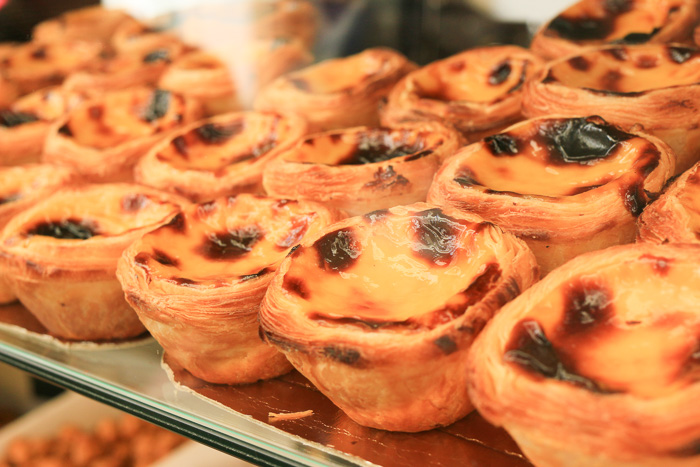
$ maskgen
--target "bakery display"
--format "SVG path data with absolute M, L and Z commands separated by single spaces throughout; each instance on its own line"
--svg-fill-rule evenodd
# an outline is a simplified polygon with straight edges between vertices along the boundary
M 346 219 L 310 236 L 282 262 L 268 289 L 260 309 L 261 332 L 265 339 L 285 354 L 291 364 L 358 424 L 386 430 L 416 432 L 450 424 L 473 410 L 466 392 L 466 380 L 470 377 L 464 366 L 472 341 L 499 307 L 516 296 L 536 279 L 537 269 L 533 255 L 522 242 L 477 216 L 417 203 Z
M 425 200 L 432 177 L 442 162 L 453 154 L 461 144 L 461 138 L 456 132 L 436 123 L 420 125 L 407 124 L 393 128 L 377 128 L 359 127 L 313 134 L 307 137 L 294 147 L 282 153 L 265 168 L 263 182 L 266 192 L 278 196 L 310 199 L 342 210 L 351 215 L 359 215 L 372 211 Z
M 638 241 L 662 244 L 671 243 L 700 243 L 700 171 L 700 164 L 697 164 L 676 179 L 664 191 L 659 198 L 646 208 L 638 220 Z
M 52 335 L 69 340 L 112 340 L 133 337 L 143 333 L 145 329 L 125 300 L 123 292 L 115 275 L 118 258 L 126 247 L 146 232 L 171 221 L 186 202 L 179 197 L 142 186 L 126 184 L 105 184 L 64 187 L 11 218 L 0 234 L 0 272 L 7 280 L 12 291 L 26 308 L 30 310 Z
M 75 174 L 71 169 L 45 164 L 30 164 L 21 166 L 5 167 L 0 167 L 0 231 L 12 217 L 21 213 L 56 190 L 77 181 Z M 4 274 L 0 273 L 0 305 L 17 300 L 4 278 Z
M 258 310 L 268 285 L 280 263 L 292 248 L 307 236 L 315 234 L 339 218 L 339 214 L 312 202 L 287 200 L 243 194 L 192 206 L 168 224 L 146 235 L 129 247 L 121 258 L 117 274 L 127 298 L 143 323 L 172 359 L 196 376 L 206 381 L 225 384 L 249 383 L 277 376 L 291 370 L 291 366 L 284 356 L 272 347 L 261 341 L 258 335 Z
M 600 115 L 608 121 L 626 128 L 642 125 L 645 131 L 662 139 L 671 146 L 677 157 L 676 173 L 684 171 L 700 159 L 700 130 L 697 124 L 700 110 L 693 104 L 700 97 L 700 54 L 698 49 L 689 46 L 656 44 L 638 45 L 616 45 L 588 49 L 575 56 L 558 59 L 546 65 L 538 76 L 525 84 L 523 103 L 523 113 L 530 117 L 561 114 L 572 116 Z
M 134 171 L 135 180 L 140 183 L 180 194 L 196 202 L 207 201 L 222 196 L 245 192 L 262 193 L 263 170 L 268 163 L 295 145 L 307 131 L 307 124 L 302 118 L 293 114 L 285 115 L 274 112 L 254 112 L 250 111 L 220 115 L 196 122 L 177 131 L 150 150 L 137 164 Z
M 522 238 L 533 251 L 544 274 L 579 254 L 618 244 L 634 242 L 636 232 L 636 219 L 650 200 L 660 191 L 674 170 L 673 154 L 667 145 L 658 139 L 638 131 L 624 131 L 599 117 L 577 118 L 552 117 L 527 120 L 464 148 L 446 162 L 436 175 L 428 195 L 428 201 L 433 204 L 473 212 Z
M 254 105 L 254 109 L 293 112 L 303 114 L 308 121 L 311 132 L 335 129 L 362 125 L 375 126 L 379 124 L 379 104 L 389 93 L 398 80 L 416 67 L 401 54 L 387 48 L 373 48 L 345 58 L 330 59 L 280 77 L 261 90 L 257 96 Z
M 199 103 L 180 95 L 161 89 L 140 87 L 108 93 L 81 103 L 53 125 L 45 143 L 43 161 L 71 166 L 87 180 L 99 182 L 128 181 L 133 179 L 133 168 L 137 160 L 155 144 L 180 126 L 199 119 L 202 114 Z
M 554 271 L 519 297 L 503 307 L 474 342 L 469 358 L 469 394 L 480 413 L 493 424 L 504 427 L 513 437 L 529 459 L 537 466 L 613 466 L 617 467 L 690 466 L 700 463 L 697 447 L 700 429 L 694 403 L 700 388 L 697 377 L 697 352 L 700 248 L 696 245 L 663 246 L 650 244 L 632 244 L 585 254 Z
M 600 0 L 582 0 L 573 4 L 550 21 L 541 26 L 533 38 L 531 47 L 534 52 L 549 60 L 580 53 L 587 47 L 611 44 L 624 44 L 689 42 L 692 38 L 693 29 L 700 18 L 698 2 L 694 0 L 624 0 L 620 1 Z
M 445 59 L 436 61 L 408 74 L 394 86 L 382 111 L 381 118 L 384 124 L 390 126 L 408 122 L 427 122 L 436 121 L 456 128 L 470 141 L 477 141 L 483 137 L 496 132 L 522 118 L 521 107 L 523 84 L 541 68 L 543 61 L 528 50 L 515 46 L 493 46 L 468 50 Z

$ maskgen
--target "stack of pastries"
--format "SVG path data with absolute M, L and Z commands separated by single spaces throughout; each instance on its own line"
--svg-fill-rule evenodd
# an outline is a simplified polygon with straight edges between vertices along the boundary
M 530 460 L 540 466 L 687 466 L 700 464 L 700 423 L 691 400 L 700 393 L 700 288 L 700 51 L 693 43 L 700 17 L 699 0 L 581 0 L 541 27 L 528 49 L 506 45 L 472 49 L 421 67 L 390 48 L 375 48 L 285 73 L 278 66 L 254 97 L 252 109 L 239 109 L 235 83 L 221 60 L 166 33 L 154 31 L 129 16 L 100 9 L 85 10 L 37 27 L 33 42 L 0 48 L 0 140 L 0 190 L 0 301 L 19 299 L 53 335 L 66 340 L 114 341 L 150 333 L 174 361 L 205 382 L 242 384 L 275 377 L 295 368 L 357 423 L 384 430 L 417 432 L 451 424 L 474 409 L 510 433 Z M 261 33 L 255 47 L 308 47 L 316 32 L 316 12 L 306 0 L 285 0 L 254 11 L 260 32 L 272 24 L 289 36 L 281 42 Z M 289 57 L 290 68 L 305 62 Z

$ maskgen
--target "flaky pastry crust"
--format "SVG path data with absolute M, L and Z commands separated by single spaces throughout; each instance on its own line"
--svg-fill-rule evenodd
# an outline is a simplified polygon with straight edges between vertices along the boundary
M 105 340 L 132 337 L 144 332 L 143 326 L 124 299 L 123 293 L 115 275 L 117 261 L 125 248 L 146 232 L 170 221 L 187 202 L 179 197 L 146 187 L 128 184 L 105 184 L 63 188 L 11 219 L 0 236 L 0 270 L 7 277 L 12 289 L 20 300 L 53 335 L 71 340 Z
M 364 125 L 369 126 L 379 126 L 378 106 L 381 100 L 387 96 L 393 86 L 406 74 L 416 67 L 402 55 L 390 49 L 374 48 L 346 58 L 331 59 L 279 77 L 259 93 L 255 100 L 254 107 L 259 110 L 269 110 L 301 113 L 308 121 L 312 132 Z
M 658 199 L 646 208 L 638 220 L 638 241 L 657 243 L 700 243 L 700 162 L 681 175 L 660 195 Z
M 221 115 L 196 122 L 177 131 L 158 144 L 139 161 L 135 168 L 134 175 L 137 182 L 182 195 L 196 202 L 207 201 L 222 196 L 245 192 L 262 193 L 262 175 L 266 164 L 295 145 L 307 131 L 306 121 L 295 115 L 284 115 L 273 112 L 242 112 Z
M 180 95 L 163 90 L 143 87 L 108 93 L 101 97 L 85 101 L 72 110 L 63 118 L 54 123 L 46 140 L 43 157 L 44 161 L 71 166 L 87 180 L 103 182 L 133 180 L 133 166 L 152 146 L 182 125 L 199 119 L 202 114 L 199 103 Z
M 697 304 L 700 299 L 700 247 L 696 245 L 663 246 L 650 244 L 634 244 L 615 247 L 582 255 L 556 270 L 503 308 L 486 327 L 474 343 L 469 358 L 469 393 L 478 411 L 490 422 L 507 430 L 530 460 L 537 466 L 608 467 L 689 467 L 699 463 L 700 418 L 695 402 L 700 395 L 697 349 L 700 326 Z
M 469 376 L 464 366 L 471 343 L 483 326 L 500 307 L 530 285 L 538 276 L 534 258 L 523 242 L 476 216 L 418 203 L 410 206 L 401 206 L 341 221 L 308 238 L 282 262 L 261 304 L 260 323 L 264 338 L 282 351 L 297 369 L 349 416 L 361 425 L 395 431 L 416 432 L 450 424 L 473 410 L 464 389 Z
M 351 215 L 360 215 L 371 211 L 425 200 L 433 175 L 445 159 L 449 158 L 462 145 L 462 139 L 456 131 L 433 122 L 422 124 L 406 124 L 392 129 L 360 127 L 314 134 L 309 136 L 294 147 L 282 153 L 266 167 L 263 176 L 263 184 L 266 192 L 273 195 L 298 199 L 311 199 L 347 212 Z
M 543 64 L 542 60 L 527 50 L 516 46 L 495 46 L 472 49 L 430 64 L 408 74 L 394 86 L 381 113 L 382 123 L 388 126 L 409 122 L 435 121 L 454 127 L 472 142 L 497 131 L 514 122 L 521 119 L 522 86 L 526 80 L 536 74 Z
M 523 111 L 527 117 L 536 117 L 557 114 L 575 116 L 600 115 L 608 121 L 626 128 L 641 124 L 645 131 L 664 140 L 673 150 L 676 155 L 676 174 L 686 170 L 700 159 L 700 129 L 698 124 L 700 113 L 700 51 L 693 47 L 677 45 L 648 44 L 644 45 L 618 45 L 587 49 L 578 55 L 548 63 L 537 76 L 525 84 Z
M 475 213 L 522 238 L 532 249 L 544 274 L 583 252 L 634 241 L 637 217 L 648 202 L 660 191 L 673 171 L 673 155 L 668 146 L 659 139 L 637 131 L 623 131 L 598 117 L 578 118 L 548 117 L 521 122 L 496 135 L 462 149 L 445 163 L 436 175 L 428 195 L 428 202 Z
M 600 0 L 582 0 L 571 6 L 539 29 L 533 38 L 531 45 L 532 50 L 546 59 L 551 60 L 580 53 L 587 47 L 611 44 L 625 44 L 687 42 L 691 39 L 693 27 L 699 19 L 698 2 L 694 0 L 624 0 L 620 1 Z
M 258 330 L 258 308 L 273 274 L 290 249 L 308 235 L 312 235 L 339 218 L 338 214 L 312 202 L 284 200 L 243 194 L 193 206 L 168 224 L 146 235 L 127 249 L 121 259 L 117 273 L 128 300 L 146 327 L 162 346 L 168 355 L 194 375 L 206 381 L 224 384 L 248 383 L 277 376 L 291 370 L 291 366 L 284 356 L 259 339 Z

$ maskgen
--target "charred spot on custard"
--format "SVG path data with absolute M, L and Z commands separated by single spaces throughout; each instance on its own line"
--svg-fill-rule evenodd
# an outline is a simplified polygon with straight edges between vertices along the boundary
M 304 279 L 292 277 L 286 274 L 283 281 L 283 288 L 288 291 L 296 295 L 305 300 L 308 300 L 311 296 L 309 288 L 308 288 Z
M 26 233 L 31 236 L 35 235 L 52 237 L 57 239 L 86 240 L 95 236 L 97 232 L 93 225 L 88 225 L 87 222 L 72 218 L 59 221 L 47 221 L 39 223 L 28 229 Z
M 356 238 L 356 234 L 352 228 L 345 228 L 326 234 L 315 242 L 314 246 L 319 255 L 319 267 L 324 270 L 345 271 L 355 264 L 356 259 L 359 257 L 362 251 L 361 246 Z
M 186 227 L 184 214 L 179 213 L 173 217 L 169 222 L 161 228 L 166 228 L 174 231 L 179 233 L 183 233 Z
M 382 131 L 374 133 L 365 133 L 358 135 L 356 146 L 352 153 L 338 162 L 338 165 L 360 165 L 381 162 L 400 157 L 408 156 L 417 153 L 423 149 L 422 144 L 408 144 L 402 141 L 397 142 L 393 136 Z
M 512 71 L 512 67 L 507 59 L 506 61 L 496 65 L 489 75 L 488 79 L 488 83 L 494 86 L 499 85 L 506 81 L 510 75 Z
M 148 122 L 153 122 L 165 116 L 169 108 L 171 100 L 171 93 L 168 91 L 160 89 L 156 89 L 153 93 L 151 99 L 144 112 L 143 119 Z
M 381 210 L 376 210 L 368 213 L 363 216 L 369 223 L 370 225 L 374 225 L 377 222 L 383 221 L 387 218 L 391 216 L 391 212 L 387 209 L 379 209 Z
M 1 205 L 19 200 L 23 197 L 21 193 L 10 193 L 8 194 L 3 195 L 5 196 L 0 196 L 0 205 Z
M 638 217 L 643 211 L 646 206 L 649 202 L 649 199 L 645 191 L 640 184 L 633 184 L 633 185 L 623 190 L 622 197 L 624 206 L 634 217 Z
M 358 350 L 348 348 L 344 348 L 333 346 L 328 346 L 323 349 L 323 355 L 333 360 L 349 365 L 353 365 L 357 364 L 361 356 Z
M 208 234 L 198 250 L 204 256 L 210 259 L 217 260 L 233 260 L 242 257 L 251 251 L 256 243 L 258 243 L 264 236 L 263 232 L 256 224 L 229 230 L 222 232 Z
M 17 112 L 9 110 L 2 110 L 0 113 L 0 126 L 10 128 L 29 123 L 35 122 L 39 120 L 37 116 L 31 113 L 25 112 Z
M 171 266 L 178 267 L 180 263 L 177 259 L 170 256 L 166 253 L 161 250 L 157 249 L 153 249 L 152 257 L 156 261 L 162 265 L 167 266 Z
M 272 271 L 270 269 L 266 267 L 257 272 L 252 274 L 248 274 L 240 276 L 239 279 L 242 281 L 247 281 L 259 278 L 267 274 Z
M 512 156 L 517 155 L 520 151 L 518 140 L 506 133 L 502 133 L 490 136 L 489 136 L 484 139 L 484 144 L 491 154 L 495 156 Z
M 620 130 L 597 117 L 589 118 L 574 118 L 543 123 L 538 131 L 537 139 L 548 149 L 549 162 L 557 165 L 576 163 L 583 165 L 589 165 L 606 158 L 612 154 L 619 143 L 630 139 L 634 136 Z
M 150 203 L 150 199 L 146 195 L 139 193 L 134 194 L 128 194 L 123 197 L 121 201 L 121 206 L 123 211 L 127 213 L 134 213 L 139 211 L 145 207 L 146 205 Z
M 98 105 L 92 105 L 88 107 L 87 111 L 89 118 L 95 121 L 98 121 L 102 119 L 104 114 L 104 107 L 100 104 L 96 104 Z
M 290 78 L 289 81 L 295 88 L 301 91 L 305 92 L 309 92 L 311 91 L 311 87 L 308 81 L 302 78 Z
M 47 52 L 46 47 L 42 46 L 36 48 L 30 53 L 31 57 L 38 60 L 42 60 L 46 58 L 47 56 Z
M 168 63 L 170 62 L 170 52 L 166 49 L 157 49 L 144 56 L 143 63 L 153 63 L 161 61 Z
M 186 159 L 189 157 L 189 153 L 187 140 L 181 135 L 172 139 L 171 144 L 175 149 L 177 153 Z
M 598 383 L 575 372 L 565 356 L 561 355 L 546 336 L 537 320 L 525 319 L 517 323 L 505 348 L 504 360 L 531 374 L 550 379 L 562 381 L 581 387 L 593 392 L 607 393 Z
M 396 173 L 391 164 L 385 168 L 380 166 L 373 175 L 373 180 L 364 184 L 365 187 L 379 189 L 388 189 L 395 185 L 401 186 L 411 183 L 404 176 Z
M 633 4 L 630 0 L 606 0 L 602 5 L 606 13 L 603 17 L 598 17 L 584 16 L 577 18 L 571 18 L 561 15 L 551 21 L 546 30 L 549 35 L 555 34 L 564 39 L 575 41 L 581 41 L 602 40 L 609 36 L 614 30 L 615 20 L 617 16 L 628 11 L 632 8 Z
M 456 343 L 449 335 L 444 335 L 432 341 L 445 355 L 449 355 L 455 352 L 458 348 Z
M 465 226 L 452 217 L 445 215 L 438 207 L 414 214 L 411 220 L 411 228 L 414 234 L 414 240 L 412 244 L 412 249 L 420 258 L 428 260 L 432 265 L 441 266 L 448 266 L 460 245 L 459 235 L 465 230 Z
M 612 293 L 605 287 L 593 282 L 580 279 L 571 282 L 564 292 L 564 302 L 565 310 L 562 322 L 558 328 L 558 332 L 567 336 L 592 331 L 598 326 L 606 324 L 614 315 L 614 309 Z
M 678 64 L 682 64 L 684 63 L 696 55 L 697 55 L 698 51 L 692 48 L 675 46 L 668 46 L 668 52 L 669 58 L 674 62 Z
M 58 133 L 67 137 L 72 137 L 73 135 L 72 131 L 70 128 L 68 123 L 67 123 L 63 125 L 58 129 Z
M 589 60 L 588 61 L 585 57 L 578 56 L 568 59 L 567 63 L 573 68 L 580 71 L 586 71 L 590 68 L 591 64 Z
M 472 170 L 468 167 L 463 167 L 457 172 L 453 181 L 460 185 L 461 187 L 466 188 L 473 186 L 478 186 L 482 184 L 476 179 L 475 175 Z
M 244 126 L 242 122 L 236 122 L 232 124 L 225 125 L 210 123 L 205 124 L 197 128 L 195 131 L 201 141 L 205 142 L 207 144 L 220 144 L 226 141 L 242 132 Z
M 648 42 L 662 29 L 659 27 L 655 27 L 652 31 L 648 32 L 632 32 L 621 38 L 612 42 L 612 43 L 629 45 L 630 44 L 643 44 Z

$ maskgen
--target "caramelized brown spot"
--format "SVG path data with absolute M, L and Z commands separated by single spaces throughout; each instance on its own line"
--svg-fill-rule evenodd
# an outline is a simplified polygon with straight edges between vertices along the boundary
M 567 336 L 593 331 L 599 325 L 608 323 L 615 313 L 611 292 L 599 284 L 579 279 L 571 282 L 565 292 L 565 313 L 562 322 L 558 328 L 558 333 Z
M 591 64 L 585 57 L 579 56 L 568 59 L 568 64 L 573 68 L 580 71 L 587 71 L 590 67 Z
M 353 349 L 336 347 L 337 346 L 328 346 L 324 348 L 323 353 L 325 356 L 342 363 L 349 365 L 353 365 L 357 364 L 361 356 L 358 350 Z
M 614 92 L 621 92 L 619 87 L 619 83 L 623 76 L 620 71 L 614 70 L 610 70 L 605 73 L 601 79 L 601 84 L 605 91 Z
M 250 252 L 256 243 L 262 239 L 264 235 L 261 229 L 256 225 L 251 225 L 223 232 L 213 233 L 207 235 L 202 245 L 198 248 L 198 252 L 209 259 L 218 260 L 233 260 L 241 257 Z
M 505 349 L 504 360 L 517 366 L 528 373 L 551 379 L 567 382 L 587 389 L 594 392 L 606 392 L 594 381 L 576 373 L 571 364 L 564 355 L 560 355 L 546 336 L 539 323 L 535 320 L 525 319 L 515 325 L 509 341 Z
M 0 126 L 7 127 L 13 127 L 37 121 L 40 119 L 37 116 L 31 113 L 25 112 L 17 112 L 9 110 L 2 110 L 0 113 Z
M 645 254 L 640 257 L 641 260 L 650 262 L 652 268 L 654 272 L 660 276 L 665 277 L 668 273 L 673 259 L 667 258 L 659 257 L 649 254 Z
M 325 270 L 344 271 L 351 267 L 362 252 L 361 247 L 356 238 L 355 232 L 350 228 L 330 232 L 319 239 L 313 244 L 319 255 L 320 263 L 320 268 Z
M 620 61 L 625 61 L 629 59 L 626 48 L 622 47 L 614 47 L 607 49 L 603 50 L 603 53 L 607 54 L 614 58 L 615 60 Z
M 289 275 L 285 275 L 283 282 L 283 288 L 288 291 L 296 295 L 305 300 L 308 300 L 310 297 L 310 292 L 308 288 L 304 279 L 291 277 Z
M 142 268 L 142 269 L 149 270 L 148 263 L 148 262 L 151 258 L 151 257 L 148 253 L 144 252 L 140 252 L 134 257 L 134 261 L 136 265 Z
M 91 238 L 97 234 L 96 230 L 85 222 L 77 219 L 70 218 L 59 222 L 47 221 L 39 223 L 27 231 L 27 235 L 33 235 L 46 236 L 61 239 L 72 239 L 85 240 Z
M 43 60 L 47 57 L 47 53 L 46 48 L 42 46 L 43 47 L 38 47 L 33 50 L 31 54 L 31 57 L 35 59 Z
M 506 81 L 512 72 L 512 68 L 509 62 L 507 60 L 495 66 L 495 68 L 491 72 L 488 78 L 488 83 L 491 85 L 499 85 Z
M 227 125 L 208 123 L 201 126 L 195 130 L 200 140 L 208 144 L 220 144 L 225 142 L 234 136 L 242 132 L 244 127 L 242 121 Z
M 189 153 L 187 140 L 182 136 L 177 136 L 171 141 L 171 145 L 174 147 L 178 154 L 182 155 L 186 160 L 189 156 Z
M 153 259 L 159 263 L 166 266 L 171 266 L 178 267 L 180 263 L 177 259 L 173 258 L 161 250 L 157 249 L 153 249 Z
M 613 43 L 626 44 L 643 44 L 650 41 L 660 30 L 662 28 L 656 27 L 652 31 L 646 32 L 632 32 L 620 39 L 613 41 Z
M 10 193 L 0 197 L 0 205 L 16 201 L 22 198 L 22 194 L 20 193 Z
M 74 135 L 73 134 L 68 124 L 67 123 L 63 125 L 58 129 L 58 133 L 64 135 L 68 137 L 72 137 Z
M 166 49 L 158 49 L 151 52 L 144 56 L 143 61 L 145 63 L 153 63 L 161 61 L 168 63 L 171 61 L 169 51 Z
M 466 228 L 455 219 L 446 215 L 438 208 L 434 208 L 415 214 L 411 220 L 411 228 L 413 232 L 414 240 L 412 247 L 413 251 L 420 257 L 428 260 L 432 265 L 443 266 L 449 265 L 456 251 L 460 246 L 460 240 L 459 236 Z
M 658 66 L 658 61 L 657 57 L 653 56 L 640 56 L 635 63 L 638 68 L 647 69 L 653 68 Z
M 432 341 L 445 355 L 449 355 L 453 353 L 458 349 L 457 345 L 453 339 L 449 335 L 444 335 Z
M 88 108 L 88 114 L 91 119 L 94 120 L 98 121 L 102 119 L 104 112 L 104 108 L 100 105 L 93 105 Z
M 642 187 L 638 184 L 634 184 L 626 189 L 622 194 L 624 207 L 635 217 L 637 217 L 642 213 L 648 202 L 648 199 Z
M 383 209 L 379 210 L 375 210 L 364 215 L 364 217 L 369 223 L 371 226 L 377 222 L 382 221 L 391 215 L 390 211 L 387 209 Z
M 375 134 L 363 134 L 358 137 L 357 145 L 354 151 L 342 160 L 338 162 L 338 165 L 360 165 L 386 161 L 392 159 L 413 154 L 422 150 L 422 144 L 409 145 L 395 140 L 383 132 L 378 132 Z
M 407 162 L 417 160 L 430 155 L 433 153 L 433 150 L 427 150 L 421 151 L 406 157 L 404 160 Z
M 123 197 L 121 202 L 121 206 L 124 212 L 131 213 L 137 212 L 143 208 L 150 203 L 149 199 L 146 195 L 139 193 L 133 194 L 128 194 Z
M 454 61 L 449 64 L 449 70 L 454 73 L 458 73 L 463 71 L 466 67 L 466 65 L 465 61 Z
M 668 53 L 671 60 L 678 64 L 682 64 L 699 53 L 696 49 L 684 47 L 668 46 Z
M 271 272 L 273 272 L 268 268 L 264 268 L 259 271 L 253 274 L 242 275 L 239 279 L 242 281 L 247 281 L 259 278 Z
M 148 122 L 152 122 L 161 118 L 164 117 L 168 110 L 171 100 L 171 93 L 168 91 L 160 89 L 156 89 L 153 93 L 150 101 L 143 115 L 143 119 Z
M 406 185 L 410 183 L 408 179 L 394 171 L 393 166 L 390 165 L 385 168 L 379 167 L 373 175 L 374 180 L 367 182 L 364 186 L 368 188 L 385 189 L 389 188 L 395 185 Z
M 308 92 L 312 89 L 311 88 L 310 84 L 305 79 L 299 78 L 292 78 L 289 80 L 292 85 L 299 90 L 304 92 Z
M 484 144 L 491 154 L 495 156 L 512 156 L 517 154 L 520 152 L 518 141 L 514 138 L 506 133 L 503 133 L 489 136 L 484 139 Z
M 179 213 L 171 219 L 168 223 L 163 226 L 163 228 L 167 228 L 175 231 L 180 233 L 184 233 L 186 227 L 184 214 Z
M 467 167 L 463 167 L 456 173 L 456 177 L 452 180 L 457 183 L 462 187 L 470 187 L 476 185 L 481 185 L 479 181 L 475 177 L 474 173 Z

